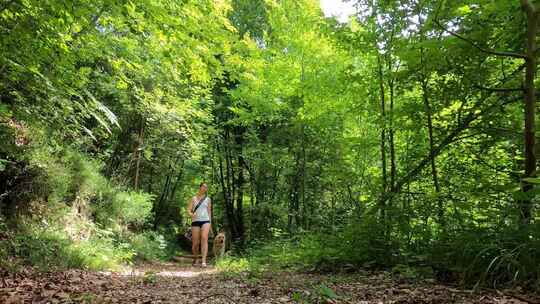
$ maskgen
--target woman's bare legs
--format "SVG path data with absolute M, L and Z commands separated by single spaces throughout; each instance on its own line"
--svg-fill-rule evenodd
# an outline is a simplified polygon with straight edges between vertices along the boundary
M 193 226 L 191 227 L 192 231 L 192 247 L 193 261 L 193 265 L 195 265 L 197 260 L 197 257 L 199 253 L 200 240 L 200 236 L 201 228 L 197 226 Z
M 206 263 L 206 259 L 208 251 L 208 237 L 211 224 L 209 223 L 205 223 L 207 224 L 203 224 L 201 231 L 201 238 L 200 236 L 201 242 L 201 246 L 202 264 L 205 265 Z

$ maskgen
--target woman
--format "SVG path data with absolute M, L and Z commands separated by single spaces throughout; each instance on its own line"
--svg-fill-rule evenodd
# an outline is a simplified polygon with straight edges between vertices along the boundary
M 192 228 L 192 243 L 193 265 L 194 267 L 196 265 L 199 252 L 199 246 L 201 246 L 202 267 L 206 267 L 206 259 L 208 251 L 208 237 L 211 226 L 211 200 L 207 195 L 208 186 L 204 182 L 200 184 L 198 194 L 189 200 L 188 207 L 188 213 L 191 217 L 192 221 L 191 230 Z

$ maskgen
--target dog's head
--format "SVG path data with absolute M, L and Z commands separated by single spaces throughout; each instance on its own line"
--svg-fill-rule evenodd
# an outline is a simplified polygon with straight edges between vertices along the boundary
M 225 234 L 222 232 L 218 233 L 215 237 L 214 243 L 215 242 L 219 244 L 223 244 L 225 241 Z

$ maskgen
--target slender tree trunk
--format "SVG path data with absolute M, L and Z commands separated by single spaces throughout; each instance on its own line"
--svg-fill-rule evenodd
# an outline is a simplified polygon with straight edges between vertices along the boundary
M 381 157 L 382 179 L 382 192 L 380 204 L 380 210 L 383 221 L 385 221 L 386 217 L 386 201 L 384 200 L 385 194 L 387 191 L 387 172 L 386 149 L 386 124 L 385 101 L 384 79 L 383 76 L 383 68 L 379 54 L 377 58 L 378 66 L 378 71 L 380 91 L 380 100 L 381 122 L 380 149 Z
M 306 228 L 305 218 L 301 217 L 301 209 L 306 210 L 305 194 L 306 172 L 306 141 L 305 126 L 302 122 L 301 134 L 302 138 L 302 142 L 301 149 L 302 158 L 300 172 L 301 179 L 300 184 L 300 196 L 301 206 L 299 206 L 296 215 L 296 219 L 297 225 L 299 222 L 301 227 Z
M 226 154 L 225 149 L 222 151 L 219 150 L 219 143 L 218 146 L 219 162 L 219 168 L 220 180 L 225 207 L 225 211 L 227 220 L 227 225 L 229 229 L 232 236 L 238 235 L 236 228 L 236 222 L 235 224 L 233 205 L 230 193 L 230 189 L 227 181 L 229 176 L 225 176 L 224 171 L 224 167 L 222 155 L 227 157 L 227 152 Z
M 163 207 L 168 200 L 169 195 L 171 187 L 172 177 L 174 174 L 174 170 L 177 166 L 180 156 L 177 156 L 173 164 L 169 164 L 168 171 L 162 191 L 159 198 L 153 206 L 154 218 L 154 228 L 157 228 L 159 222 L 161 218 Z
M 244 197 L 243 189 L 243 185 L 245 181 L 244 176 L 244 171 L 241 165 L 240 165 L 243 161 L 242 156 L 238 156 L 239 168 L 237 181 L 238 185 L 237 186 L 236 209 L 236 221 L 239 241 L 243 244 L 245 235 L 243 210 L 243 195 Z
M 225 136 L 225 156 L 227 173 L 227 177 L 229 193 L 230 200 L 233 214 L 234 214 L 234 204 L 236 192 L 235 171 L 234 167 L 233 162 L 232 142 L 230 138 L 230 131 L 226 129 Z M 236 221 L 232 222 L 236 225 Z
M 412 232 L 411 225 L 411 215 L 410 208 L 411 204 L 410 183 L 411 182 L 407 181 L 406 186 L 408 194 L 406 196 L 405 200 L 403 200 L 403 209 L 405 212 L 407 227 L 407 231 L 409 231 L 408 243 L 410 246 L 411 234 L 412 236 L 411 230 Z M 406 147 L 406 155 L 408 160 L 410 156 L 409 150 L 410 152 L 410 138 L 411 137 L 407 136 Z M 409 166 L 407 166 L 407 171 L 409 170 Z
M 387 69 L 390 74 L 388 82 L 389 92 L 390 106 L 388 114 L 388 130 L 389 136 L 388 140 L 390 156 L 390 180 L 389 191 L 394 192 L 395 188 L 395 184 L 397 175 L 396 158 L 395 152 L 394 129 L 394 113 L 395 81 L 396 79 L 393 73 L 394 68 L 394 64 L 392 59 L 390 55 L 387 55 Z M 400 68 L 396 66 L 396 72 Z M 382 80 L 381 83 L 385 83 Z M 382 75 L 379 76 L 382 78 Z
M 388 55 L 388 72 L 390 73 L 388 82 L 389 90 L 390 105 L 389 112 L 389 131 L 388 129 L 389 136 L 388 140 L 390 152 L 390 184 L 388 188 L 389 192 L 395 192 L 396 172 L 395 150 L 394 137 L 393 113 L 394 107 L 394 75 L 392 75 L 393 68 L 392 64 L 392 60 L 390 55 Z M 386 236 L 388 240 L 390 236 L 391 226 L 391 220 L 387 218 L 386 221 Z M 386 208 L 388 209 L 392 209 L 392 201 L 388 200 Z
M 395 147 L 394 134 L 393 116 L 394 104 L 394 80 L 390 80 L 390 94 L 389 125 L 390 123 L 389 130 L 389 134 L 390 156 L 390 191 L 395 192 L 395 186 L 397 170 L 396 165 Z
M 148 193 L 152 193 L 154 180 L 154 167 L 152 164 L 150 167 L 149 180 L 147 190 Z
M 279 178 L 280 178 L 282 168 L 278 167 L 277 169 L 276 167 L 273 175 L 272 190 L 272 191 L 270 194 L 270 201 L 273 202 L 276 200 L 276 195 L 278 191 Z
M 173 200 L 178 186 L 180 183 L 183 177 L 184 170 L 183 169 L 183 160 L 180 168 L 180 172 L 177 173 L 177 176 L 169 195 L 167 201 L 170 202 Z
M 238 169 L 238 176 L 236 180 L 236 187 L 237 191 L 236 202 L 236 220 L 238 236 L 237 236 L 240 242 L 240 245 L 243 246 L 245 239 L 244 215 L 243 212 L 243 202 L 245 178 L 244 177 L 244 169 L 247 165 L 245 163 L 243 156 L 243 142 L 244 144 L 243 130 L 238 127 L 235 130 L 235 151 L 237 155 Z
M 536 176 L 535 134 L 535 102 L 536 102 L 534 81 L 536 76 L 537 60 L 536 56 L 537 46 L 536 39 L 538 28 L 538 11 L 536 5 L 529 0 L 521 0 L 521 4 L 527 15 L 527 42 L 525 63 L 526 67 L 524 85 L 525 92 L 524 97 L 524 118 L 525 122 L 524 135 L 525 145 L 524 149 L 525 159 L 525 178 L 531 178 Z M 520 216 L 520 221 L 521 225 L 528 225 L 531 220 L 531 198 L 519 200 Z M 526 193 L 533 189 L 533 184 L 523 180 L 522 185 L 522 191 Z
M 169 173 L 166 177 L 166 178 L 162 193 L 161 193 L 160 197 L 157 201 L 153 206 L 154 220 L 154 229 L 156 229 L 157 228 L 161 218 L 161 212 L 163 203 L 167 194 L 169 190 L 170 184 L 170 177 Z
M 305 179 L 306 169 L 306 149 L 305 151 L 306 142 L 305 125 L 304 121 L 300 121 L 301 125 L 301 130 L 300 128 L 301 136 L 301 166 L 299 169 L 299 173 L 298 175 L 302 178 L 299 182 L 300 191 L 299 196 L 301 197 L 297 197 L 295 219 L 296 217 L 296 225 L 302 227 L 306 227 L 303 224 L 303 219 L 301 216 L 300 208 L 302 207 L 305 211 L 305 185 L 306 177 Z M 301 90 L 300 99 L 302 108 L 305 104 L 304 95 L 304 89 L 303 85 L 305 80 L 305 74 L 304 53 L 302 53 L 301 66 L 301 78 L 300 76 Z M 301 201 L 301 206 L 299 205 Z
M 439 194 L 440 192 L 440 188 L 436 164 L 435 146 L 434 142 L 433 131 L 432 112 L 429 98 L 428 77 L 425 72 L 424 60 L 424 51 L 422 47 L 420 50 L 421 54 L 420 59 L 422 67 L 421 81 L 422 95 L 426 116 L 428 132 L 429 150 L 431 171 L 434 188 L 436 193 Z M 438 196 L 437 201 L 439 223 L 444 227 L 444 211 L 442 201 Z
M 250 192 L 249 196 L 250 200 L 249 217 L 250 227 L 253 227 L 255 219 L 254 218 L 254 212 L 257 200 L 256 180 L 254 170 L 253 168 L 246 164 L 246 171 L 248 172 L 249 176 L 249 192 Z
M 295 155 L 295 166 L 294 173 L 291 177 L 290 188 L 290 193 L 289 216 L 288 220 L 289 224 L 289 232 L 294 232 L 298 227 L 300 223 L 299 218 L 300 214 L 300 210 L 302 179 L 302 158 L 301 151 L 296 150 Z
M 144 118 L 141 117 L 140 126 L 139 131 L 138 138 L 135 150 L 136 160 L 136 166 L 134 182 L 134 188 L 136 192 L 139 188 L 140 165 L 141 159 L 141 154 L 143 142 L 144 126 Z

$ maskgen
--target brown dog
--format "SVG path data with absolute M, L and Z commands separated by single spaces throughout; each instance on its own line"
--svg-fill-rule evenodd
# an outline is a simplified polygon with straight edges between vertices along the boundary
M 226 238 L 224 232 L 220 232 L 214 237 L 213 244 L 213 253 L 214 257 L 219 257 L 223 255 L 225 251 L 225 244 Z
M 217 258 L 223 256 L 225 252 L 226 242 L 226 237 L 224 232 L 220 232 L 214 237 L 213 242 L 213 246 L 212 251 L 214 258 Z M 185 262 L 184 259 L 193 259 L 194 257 L 193 255 L 183 254 L 185 255 L 180 255 L 173 257 L 173 259 L 179 262 Z M 200 254 L 195 257 L 200 258 L 201 256 Z

